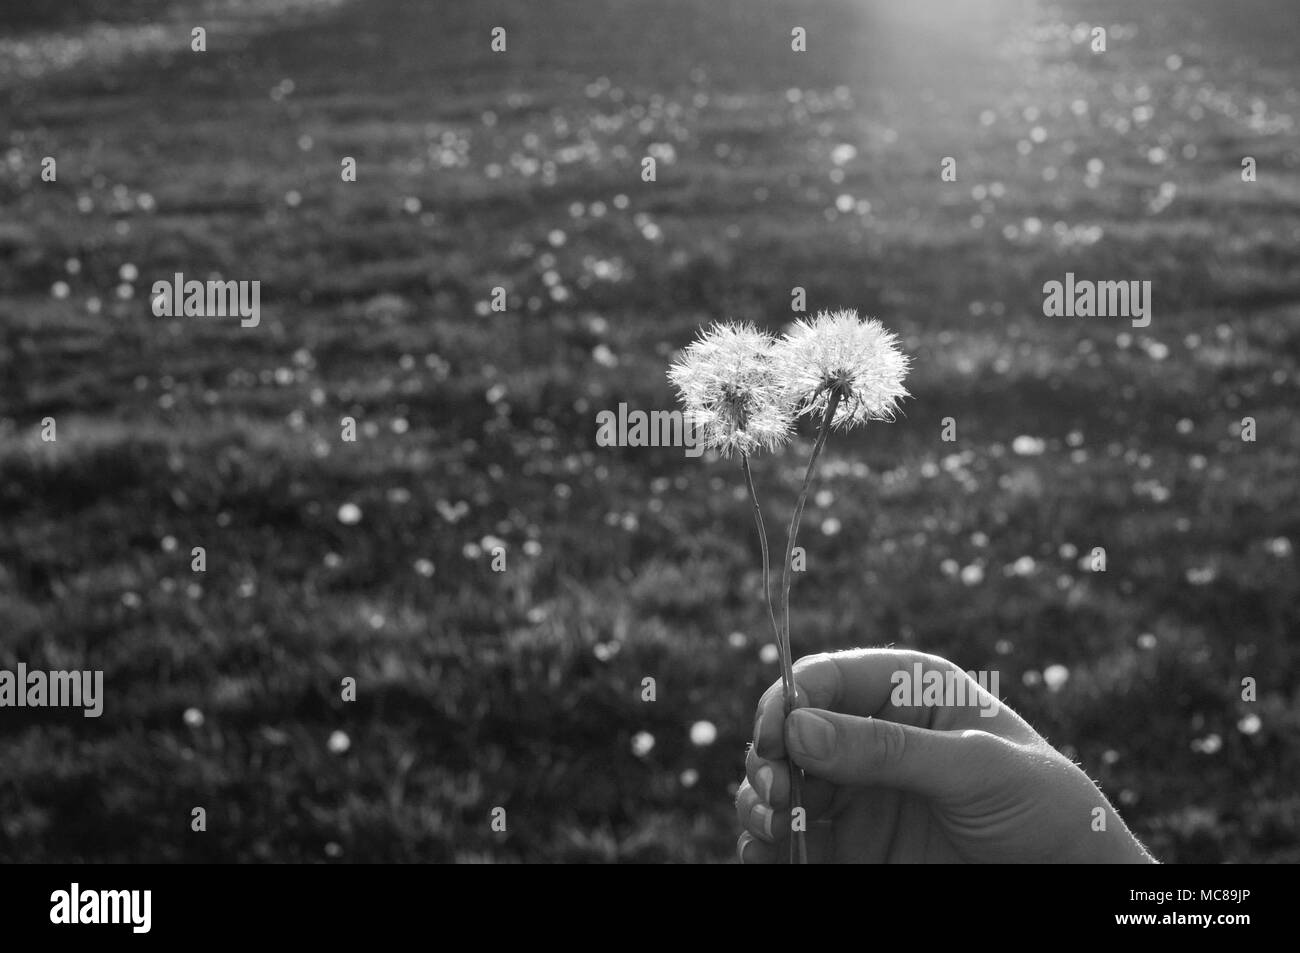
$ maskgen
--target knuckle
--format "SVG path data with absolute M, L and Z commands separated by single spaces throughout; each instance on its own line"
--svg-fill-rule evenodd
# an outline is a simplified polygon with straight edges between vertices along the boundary
M 873 718 L 869 720 L 868 751 L 868 766 L 874 772 L 886 772 L 901 764 L 905 754 L 906 742 L 906 734 L 901 726 L 884 719 Z
M 1000 761 L 1023 751 L 1023 746 L 1001 735 L 979 729 L 963 729 L 958 736 L 963 747 L 972 755 L 984 761 Z
M 734 805 L 738 811 L 748 811 L 747 797 L 752 790 L 747 779 L 742 781 L 738 788 L 734 801 Z

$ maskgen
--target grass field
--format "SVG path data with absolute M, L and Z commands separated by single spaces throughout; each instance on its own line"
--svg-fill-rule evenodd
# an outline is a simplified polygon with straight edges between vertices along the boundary
M 0 21 L 0 666 L 105 670 L 105 715 L 8 709 L 0 713 L 0 858 L 32 860 L 726 861 L 737 833 L 731 804 L 759 692 L 774 680 L 749 513 L 735 465 L 674 450 L 596 447 L 597 410 L 672 406 L 665 369 L 701 323 L 734 316 L 777 330 L 791 318 L 791 288 L 807 288 L 808 308 L 855 307 L 899 331 L 915 364 L 904 418 L 832 440 L 804 526 L 809 568 L 794 588 L 795 653 L 870 644 L 908 645 L 1001 673 L 1004 699 L 1096 778 L 1163 861 L 1300 861 L 1299 535 L 1300 148 L 1295 16 L 1286 2 L 898 3 L 833 0 L 220 2 L 201 16 L 174 2 L 77 2 Z M 1155 317 L 1143 330 L 1121 319 L 1044 318 L 1041 286 L 1065 275 L 1153 282 Z M 262 321 L 153 317 L 149 288 L 174 274 L 262 281 Z M 793 451 L 756 463 L 772 526 L 784 524 L 806 455 L 807 435 Z M 1087 26 L 1108 27 L 1108 51 L 1089 51 Z M 189 52 L 189 28 L 207 23 L 207 53 Z M 1079 565 L 1099 545 L 1108 553 L 1105 574 Z M 713 722 L 716 742 L 692 744 L 691 725 Z M 489 51 L 491 27 L 508 29 L 507 53 Z M 508 313 L 487 310 L 495 286 L 508 289 Z M 42 157 L 57 157 L 58 182 L 40 181 Z M 939 181 L 942 157 L 957 158 L 958 181 Z M 657 182 L 640 180 L 644 155 L 659 158 Z M 1258 160 L 1258 182 L 1241 182 L 1242 156 Z M 357 158 L 357 182 L 340 181 L 341 157 Z M 790 51 L 795 25 L 808 29 L 808 53 Z M 206 807 L 207 832 L 190 831 L 192 807 Z M 508 832 L 490 830 L 493 807 L 507 808 Z M 192 547 L 206 548 L 207 572 L 190 571 Z M 1241 701 L 1242 678 L 1258 679 L 1258 701 Z M 342 417 L 358 421 L 358 441 L 340 440 Z M 643 677 L 657 678 L 657 701 L 640 701 Z M 507 548 L 507 572 L 489 565 L 498 540 Z M 357 701 L 340 699 L 342 678 L 357 678 Z M 1237 436 L 1244 416 L 1257 421 L 1256 442 Z

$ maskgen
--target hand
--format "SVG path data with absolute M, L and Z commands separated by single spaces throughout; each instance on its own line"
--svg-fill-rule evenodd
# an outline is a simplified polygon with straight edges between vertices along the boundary
M 744 832 L 738 845 L 742 863 L 788 862 L 791 817 L 787 757 L 805 770 L 804 799 L 810 863 L 1154 863 L 1095 784 L 1024 721 L 949 660 L 919 652 L 865 649 L 806 657 L 794 666 L 799 708 L 784 719 L 781 682 L 775 683 L 760 699 L 753 743 L 735 805 Z M 965 705 L 894 705 L 895 673 L 913 674 L 916 663 L 965 683 Z

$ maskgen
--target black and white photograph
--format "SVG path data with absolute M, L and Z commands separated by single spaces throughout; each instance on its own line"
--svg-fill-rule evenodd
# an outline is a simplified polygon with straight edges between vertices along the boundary
M 1300 862 L 1300 19 L 1288 0 L 4 0 L 0 5 L 0 862 L 60 870 L 31 922 L 149 931 L 146 894 L 110 897 L 116 865 L 185 867 L 419 865 L 1274 865 Z M 1215 873 L 1166 882 L 1110 871 L 1123 893 L 1088 906 L 1098 923 L 1250 924 L 1242 882 Z

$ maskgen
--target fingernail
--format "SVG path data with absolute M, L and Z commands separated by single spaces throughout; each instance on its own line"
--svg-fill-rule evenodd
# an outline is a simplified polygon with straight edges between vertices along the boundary
M 763 833 L 764 837 L 769 841 L 773 839 L 772 829 L 773 817 L 773 812 L 771 808 L 761 803 L 756 803 L 751 810 L 751 825 Z
M 793 739 L 799 749 L 808 757 L 818 760 L 828 759 L 834 751 L 836 734 L 834 725 L 828 720 L 805 709 L 793 711 L 789 717 L 793 724 Z
M 738 840 L 738 845 L 737 852 L 740 863 L 745 864 L 745 851 L 753 842 L 753 836 L 747 832 L 743 832 Z
M 755 789 L 762 801 L 767 804 L 771 804 L 771 790 L 774 779 L 774 772 L 771 766 L 767 765 L 763 765 L 756 772 L 754 784 Z

